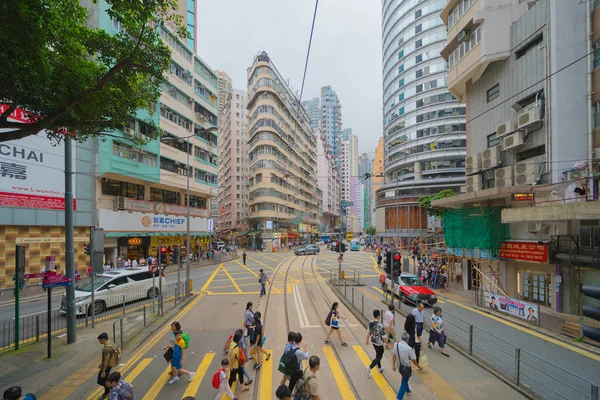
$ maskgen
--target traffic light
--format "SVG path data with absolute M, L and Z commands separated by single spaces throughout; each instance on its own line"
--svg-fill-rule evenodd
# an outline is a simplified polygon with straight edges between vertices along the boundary
M 85 243 L 85 250 L 84 250 L 86 255 L 91 255 L 91 244 L 89 243 Z
M 160 249 L 159 260 L 159 265 L 164 266 L 166 266 L 167 262 L 167 247 L 163 246 L 162 245 Z
M 399 253 L 395 253 L 393 256 L 393 263 L 394 275 L 398 276 L 400 275 L 401 267 L 401 254 Z
M 583 315 L 598 321 L 600 321 L 600 307 L 584 305 L 582 309 Z M 583 325 L 583 334 L 584 336 L 596 341 L 600 341 L 600 328 Z M 583 295 L 591 297 L 595 299 L 600 300 L 600 287 L 598 286 L 583 285 L 581 290 L 582 290 Z
M 391 274 L 392 260 L 392 255 L 390 251 L 389 251 L 385 253 L 385 261 L 384 259 L 385 266 L 385 270 L 386 274 Z

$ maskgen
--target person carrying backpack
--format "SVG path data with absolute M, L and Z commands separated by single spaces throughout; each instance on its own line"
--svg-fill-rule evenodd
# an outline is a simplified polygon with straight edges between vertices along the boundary
M 320 369 L 320 359 L 316 356 L 311 356 L 309 360 L 309 367 L 304 372 L 301 379 L 298 381 L 294 390 L 294 400 L 320 400 L 320 396 L 318 393 L 318 381 L 315 373 Z
M 290 377 L 285 368 L 285 354 L 294 346 L 296 333 L 291 330 L 288 334 L 287 342 L 284 347 L 284 352 L 280 359 L 278 370 L 283 374 L 282 378 L 280 382 L 280 386 L 285 386 L 286 382 Z
M 175 331 L 175 342 L 172 347 L 173 351 L 173 356 L 171 362 L 171 370 L 173 377 L 168 383 L 173 384 L 179 381 L 179 375 L 189 375 L 189 381 L 191 382 L 196 372 L 191 372 L 187 370 L 183 369 L 182 364 L 184 357 L 185 353 L 184 349 L 188 347 L 183 337 L 183 331 Z
M 284 360 L 286 372 L 290 377 L 289 389 L 293 391 L 297 382 L 302 376 L 302 365 L 301 360 L 309 360 L 309 354 L 307 351 L 308 345 L 306 342 L 302 351 L 300 347 L 303 339 L 302 334 L 296 331 L 294 339 L 294 344 L 289 351 L 284 354 Z
M 330 337 L 335 330 L 342 346 L 346 347 L 349 345 L 343 341 L 341 333 L 339 329 L 339 318 L 347 319 L 341 316 L 338 310 L 339 304 L 338 302 L 334 302 L 325 321 L 326 326 L 331 327 L 325 339 L 324 344 L 330 344 Z
M 121 372 L 112 372 L 107 378 L 106 386 L 110 389 L 109 400 L 133 400 L 133 385 L 121 379 Z
M 230 388 L 235 381 L 237 377 L 242 388 L 242 392 L 248 391 L 249 387 L 244 384 L 243 381 L 244 375 L 242 366 L 243 367 L 247 360 L 245 353 L 242 350 L 239 344 L 242 339 L 242 332 L 236 331 L 233 338 L 228 352 L 229 358 L 229 364 L 231 367 L 230 375 L 228 381 Z
M 221 362 L 221 366 L 213 376 L 212 380 L 212 384 L 213 388 L 218 389 L 217 396 L 216 394 L 215 400 L 220 400 L 225 393 L 230 398 L 234 400 L 239 400 L 233 393 L 227 381 L 227 374 L 229 371 L 229 363 L 228 359 L 223 359 Z
M 96 383 L 104 388 L 104 393 L 99 397 L 102 399 L 107 399 L 110 391 L 110 389 L 106 386 L 107 378 L 112 368 L 116 367 L 120 364 L 121 354 L 120 349 L 115 344 L 108 341 L 109 336 L 105 331 L 97 337 L 99 343 L 103 346 L 100 365 L 98 367 L 99 371 Z
M 366 345 L 369 346 L 369 339 L 371 339 L 376 355 L 369 366 L 366 367 L 369 378 L 371 378 L 371 369 L 377 366 L 382 373 L 384 369 L 381 365 L 381 359 L 383 358 L 384 350 L 384 343 L 388 346 L 388 341 L 386 336 L 384 326 L 380 323 L 381 311 L 376 309 L 377 310 L 373 310 L 373 319 L 369 323 L 367 332 Z

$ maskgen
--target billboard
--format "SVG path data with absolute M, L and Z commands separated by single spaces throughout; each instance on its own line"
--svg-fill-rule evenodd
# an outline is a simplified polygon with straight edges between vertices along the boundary
M 11 207 L 41 209 L 64 210 L 65 181 L 64 168 L 64 143 L 54 146 L 44 133 L 40 132 L 36 135 L 13 141 L 0 142 L 0 207 Z M 22 110 L 18 109 L 9 116 L 9 121 L 28 123 L 27 114 Z M 0 105 L 0 114 L 6 109 L 6 105 Z M 76 179 L 73 179 L 73 191 L 75 197 L 75 185 Z M 73 166 L 75 166 L 75 147 L 73 153 Z M 76 209 L 76 201 L 74 197 L 72 209 Z M 0 135 L 6 129 L 0 130 Z
M 538 324 L 539 318 L 539 308 L 536 304 L 520 300 L 507 297 L 496 293 L 484 292 L 484 296 L 485 302 L 484 307 L 489 308 L 495 311 L 504 312 L 534 324 Z

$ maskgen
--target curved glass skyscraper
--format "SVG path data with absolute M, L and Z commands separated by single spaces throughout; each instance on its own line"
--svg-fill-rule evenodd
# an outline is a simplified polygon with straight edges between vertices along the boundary
M 384 131 L 384 171 L 385 183 L 377 195 L 377 225 L 379 235 L 405 238 L 421 236 L 427 229 L 427 217 L 425 211 L 418 207 L 418 197 L 450 188 L 458 193 L 465 180 L 466 130 L 465 116 L 466 110 L 465 105 L 460 105 L 447 89 L 447 63 L 439 54 L 446 45 L 446 29 L 439 15 L 447 0 L 382 0 L 383 105 Z

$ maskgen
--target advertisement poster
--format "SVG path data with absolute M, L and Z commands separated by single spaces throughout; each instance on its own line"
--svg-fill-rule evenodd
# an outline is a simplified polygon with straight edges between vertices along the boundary
M 64 164 L 64 147 L 62 143 L 54 147 L 44 132 L 18 140 L 0 143 L 0 207 L 11 207 L 41 209 L 64 210 L 65 185 Z M 24 123 L 28 123 L 26 115 L 22 110 L 18 109 L 9 116 L 9 120 Z M 6 105 L 0 105 L 0 113 L 5 109 Z M 75 147 L 73 153 L 73 166 L 75 166 Z M 76 210 L 76 202 L 74 198 L 72 207 Z M 75 179 L 73 179 L 73 192 L 75 193 Z
M 504 312 L 534 324 L 538 324 L 539 316 L 539 308 L 536 304 L 514 299 L 495 293 L 484 292 L 484 296 L 485 302 L 484 307 L 500 312 Z

